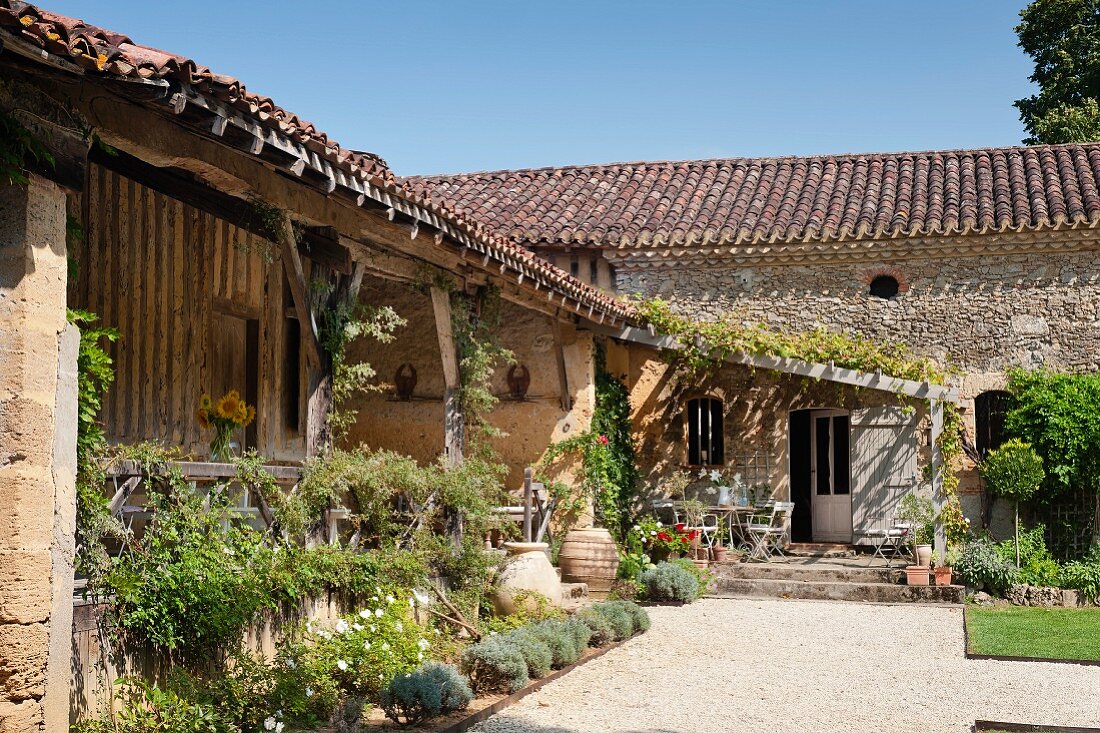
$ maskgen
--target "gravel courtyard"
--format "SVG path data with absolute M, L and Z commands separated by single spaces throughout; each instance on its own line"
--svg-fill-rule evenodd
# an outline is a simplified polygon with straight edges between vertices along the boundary
M 960 608 L 870 605 L 828 602 L 731 600 L 705 600 L 684 608 L 651 608 L 652 631 L 551 683 L 475 729 L 488 733 L 657 733 L 669 731 L 798 731 L 808 733 L 924 733 L 969 731 L 975 719 L 1082 726 L 1100 725 L 1100 666 L 965 660 Z

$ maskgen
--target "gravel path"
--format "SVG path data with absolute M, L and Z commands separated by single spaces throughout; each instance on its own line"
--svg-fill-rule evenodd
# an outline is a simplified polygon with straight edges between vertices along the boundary
M 798 731 L 802 733 L 963 733 L 978 719 L 1054 725 L 1100 725 L 1100 667 L 1062 664 L 1007 662 L 964 659 L 961 609 L 911 605 L 888 606 L 825 602 L 733 600 L 704 600 L 684 608 L 651 608 L 652 631 L 555 681 L 474 729 L 489 733 L 662 733 L 674 731 Z

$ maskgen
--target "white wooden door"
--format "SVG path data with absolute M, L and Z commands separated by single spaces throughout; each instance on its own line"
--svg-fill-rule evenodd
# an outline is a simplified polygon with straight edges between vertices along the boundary
M 914 412 L 896 406 L 853 410 L 851 415 L 853 529 L 856 542 L 871 542 L 865 538 L 868 530 L 888 527 L 900 506 L 901 499 L 916 488 L 918 482 L 917 471 L 917 418 Z
M 850 458 L 848 416 L 846 412 L 833 410 L 824 410 L 811 412 L 811 450 L 812 524 L 814 541 L 848 543 L 852 541 L 852 500 L 850 488 Z

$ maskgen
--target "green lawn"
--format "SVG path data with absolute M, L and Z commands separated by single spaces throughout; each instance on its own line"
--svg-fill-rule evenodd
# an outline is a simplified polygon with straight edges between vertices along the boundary
M 1100 609 L 1050 609 L 1023 607 L 983 608 L 971 606 L 966 609 L 968 652 L 978 654 L 1063 659 L 1100 660 Z

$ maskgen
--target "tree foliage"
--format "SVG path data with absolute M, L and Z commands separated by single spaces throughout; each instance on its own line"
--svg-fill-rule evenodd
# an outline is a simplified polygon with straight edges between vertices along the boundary
M 1086 487 L 1094 491 L 1100 490 L 1100 412 L 1096 407 L 1100 402 L 1100 374 L 1060 374 L 1044 371 L 1026 372 L 1018 369 L 1010 374 L 1009 387 L 1016 402 L 1006 417 L 1006 429 L 1010 435 L 1026 442 L 1043 458 L 1048 496 L 1054 496 L 1074 487 Z
M 1035 0 L 1021 12 L 1021 22 L 1016 29 L 1020 47 L 1034 60 L 1034 71 L 1029 78 L 1039 86 L 1039 93 L 1015 102 L 1029 136 L 1024 142 L 1028 144 L 1081 142 L 1100 140 L 1100 6 L 1096 0 Z
M 1035 493 L 1045 478 L 1042 459 L 1029 444 L 1017 439 L 1012 439 L 990 452 L 981 464 L 981 473 L 993 494 L 1017 501 L 1026 501 Z

